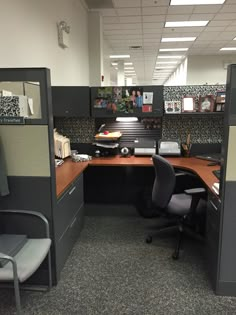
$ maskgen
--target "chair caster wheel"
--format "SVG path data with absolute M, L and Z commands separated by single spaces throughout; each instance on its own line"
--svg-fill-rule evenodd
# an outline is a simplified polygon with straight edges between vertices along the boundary
M 146 239 L 146 243 L 148 244 L 152 243 L 152 236 L 148 236 Z
M 177 253 L 173 253 L 172 256 L 173 261 L 174 260 L 178 260 L 179 256 L 179 254 Z

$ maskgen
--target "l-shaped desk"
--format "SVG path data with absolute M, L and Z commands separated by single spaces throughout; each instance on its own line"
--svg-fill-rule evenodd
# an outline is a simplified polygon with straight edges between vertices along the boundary
M 86 162 L 73 162 L 70 158 L 65 161 L 61 166 L 57 167 L 56 172 L 56 190 L 58 198 L 63 192 L 70 184 L 73 181 L 90 166 L 101 166 L 124 167 L 128 166 L 137 167 L 152 167 L 153 163 L 150 157 L 137 157 L 133 156 L 127 157 L 115 156 L 111 156 L 113 157 L 94 158 L 90 161 Z M 175 168 L 186 170 L 192 172 L 198 176 L 209 190 L 213 192 L 212 187 L 213 183 L 218 182 L 212 171 L 219 169 L 219 166 L 208 166 L 209 162 L 204 160 L 199 159 L 192 157 L 187 158 L 183 157 L 167 157 L 167 159 L 173 166 Z
M 60 262 L 59 271 L 62 267 L 69 253 L 68 246 L 69 242 L 65 241 L 64 245 L 60 245 L 60 241 L 63 243 L 64 234 L 62 235 L 63 228 L 68 234 L 77 235 L 77 229 L 82 227 L 83 217 L 83 213 L 70 210 L 72 204 L 76 210 L 78 202 L 82 205 L 83 201 L 83 197 L 87 189 L 94 189 L 91 195 L 100 189 L 100 202 L 103 202 L 103 198 L 106 198 L 106 188 L 112 186 L 111 182 L 116 182 L 116 191 L 121 185 L 122 192 L 132 189 L 132 183 L 136 185 L 137 178 L 145 187 L 145 182 L 142 181 L 145 174 L 152 170 L 153 177 L 154 170 L 151 157 L 136 157 L 132 156 L 128 157 L 113 156 L 113 157 L 94 158 L 90 161 L 86 162 L 73 162 L 70 157 L 60 166 L 56 168 L 56 192 L 59 206 L 56 218 L 58 222 L 55 226 L 61 226 L 60 232 L 62 236 L 58 238 L 58 243 L 61 248 L 59 252 L 65 253 L 63 258 L 58 257 Z M 228 290 L 228 278 L 233 283 L 236 276 L 236 272 L 232 272 L 225 261 L 229 259 L 228 254 L 223 254 L 222 242 L 223 238 L 222 230 L 223 212 L 221 208 L 221 200 L 211 187 L 216 182 L 220 182 L 211 171 L 220 169 L 219 165 L 213 166 L 207 166 L 210 162 L 192 157 L 188 158 L 184 157 L 167 157 L 168 161 L 172 164 L 174 168 L 188 171 L 198 176 L 196 176 L 206 188 L 208 193 L 208 200 L 206 230 L 206 241 L 208 268 L 213 288 L 217 294 L 226 295 L 236 295 L 236 288 L 232 288 L 231 284 Z M 108 179 L 112 178 L 113 180 L 104 187 L 99 187 L 100 182 L 95 180 L 97 174 Z M 227 281 L 221 277 L 222 271 L 226 270 Z M 123 173 L 123 179 L 119 181 L 114 175 L 121 178 Z M 75 230 L 71 232 L 68 232 L 68 227 Z M 143 170 L 137 176 L 137 170 Z M 134 194 L 135 197 L 139 195 L 136 190 Z M 74 243 L 70 243 L 71 249 Z M 111 196 L 110 200 L 115 201 Z M 65 223 L 67 220 L 67 230 Z M 131 179 L 132 175 L 136 178 Z M 128 185 L 126 182 L 128 178 Z M 66 201 L 70 200 L 67 204 Z

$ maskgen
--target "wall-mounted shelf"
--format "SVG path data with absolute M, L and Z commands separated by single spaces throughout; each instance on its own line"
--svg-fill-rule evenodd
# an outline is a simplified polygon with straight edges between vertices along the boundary
M 198 115 L 203 116 L 207 115 L 214 116 L 224 116 L 224 112 L 183 112 L 179 114 L 170 114 L 164 113 L 164 116 L 171 116 L 171 117 L 175 116 L 179 117 L 177 116 L 194 116 Z

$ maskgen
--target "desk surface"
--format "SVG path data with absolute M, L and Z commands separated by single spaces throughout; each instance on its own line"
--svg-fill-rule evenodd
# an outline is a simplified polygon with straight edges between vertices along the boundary
M 153 165 L 150 157 L 137 157 L 133 156 L 127 157 L 113 156 L 115 157 L 94 158 L 88 162 L 72 162 L 71 159 L 67 159 L 62 165 L 56 168 L 56 190 L 58 198 L 64 190 L 77 178 L 89 165 L 94 166 L 118 166 L 116 167 L 125 166 L 145 166 L 149 167 Z M 184 169 L 192 172 L 199 176 L 199 177 L 212 192 L 212 184 L 218 181 L 212 172 L 214 170 L 219 169 L 219 166 L 208 166 L 209 161 L 198 159 L 193 157 L 189 158 L 179 157 L 168 157 L 167 160 L 176 168 Z

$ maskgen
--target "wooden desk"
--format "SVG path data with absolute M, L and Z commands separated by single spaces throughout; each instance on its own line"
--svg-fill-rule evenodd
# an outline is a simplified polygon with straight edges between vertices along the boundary
M 72 162 L 70 158 L 65 161 L 61 166 L 57 167 L 56 172 L 56 190 L 58 198 L 61 194 L 70 184 L 78 176 L 90 165 L 93 166 L 114 166 L 118 167 L 123 166 L 136 166 L 149 167 L 153 165 L 150 157 L 134 157 L 136 156 L 127 157 L 113 156 L 115 157 L 94 158 L 88 162 Z M 196 174 L 210 190 L 214 193 L 212 186 L 214 182 L 219 182 L 211 171 L 219 169 L 219 166 L 208 166 L 208 161 L 203 160 L 192 157 L 191 158 L 177 157 L 168 157 L 167 160 L 176 168 L 187 170 L 192 172 Z

